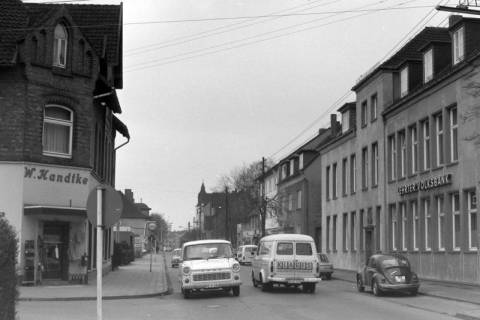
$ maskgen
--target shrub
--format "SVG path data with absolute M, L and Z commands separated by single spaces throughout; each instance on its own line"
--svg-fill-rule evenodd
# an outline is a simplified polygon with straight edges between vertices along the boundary
M 17 288 L 16 262 L 18 247 L 18 242 L 15 231 L 13 229 L 6 219 L 0 218 L 0 302 L 0 320 L 11 320 L 15 319 L 15 306 L 18 293 Z
M 112 268 L 115 270 L 118 266 L 122 265 L 126 265 L 133 261 L 134 259 L 134 251 L 133 249 L 127 242 L 123 241 L 123 242 L 114 244 L 114 251 L 112 259 Z

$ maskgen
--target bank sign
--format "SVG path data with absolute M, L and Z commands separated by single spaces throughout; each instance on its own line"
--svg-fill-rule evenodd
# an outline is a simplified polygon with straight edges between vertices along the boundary
M 58 172 L 51 169 L 43 167 L 43 168 L 25 166 L 24 179 L 29 179 L 42 181 L 63 184 L 88 185 L 88 178 L 83 176 L 79 173 L 75 172 Z
M 446 175 L 441 175 L 418 181 L 418 182 L 401 186 L 398 189 L 399 194 L 402 195 L 420 191 L 424 191 L 440 187 L 451 183 L 451 174 L 444 174 Z

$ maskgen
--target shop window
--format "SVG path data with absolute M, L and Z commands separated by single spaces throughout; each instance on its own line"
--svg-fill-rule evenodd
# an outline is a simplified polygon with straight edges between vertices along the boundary
M 53 60 L 53 65 L 57 67 L 65 68 L 66 66 L 67 53 L 68 41 L 68 34 L 66 29 L 64 25 L 59 24 L 55 28 L 54 33 L 54 37 Z
M 432 239 L 431 235 L 432 229 L 431 225 L 432 221 L 430 209 L 430 200 L 428 199 L 423 199 L 424 222 L 425 248 L 426 252 L 431 250 L 431 243 Z
M 407 251 L 407 221 L 406 208 L 406 204 L 401 202 L 400 207 L 400 215 L 401 227 L 400 234 L 402 249 L 403 251 Z
M 391 230 L 391 247 L 393 251 L 396 251 L 397 249 L 397 245 L 396 241 L 397 235 L 396 230 L 397 232 L 397 218 L 395 206 L 394 204 L 391 204 L 389 208 L 389 212 L 391 224 L 390 228 Z
M 467 192 L 467 206 L 468 228 L 468 240 L 469 250 L 473 251 L 478 249 L 478 226 L 477 203 L 477 196 L 474 190 Z
M 460 207 L 460 198 L 459 193 L 454 193 L 451 195 L 452 215 L 452 230 L 453 250 L 460 250 L 461 240 L 461 230 Z
M 437 212 L 437 217 L 438 245 L 438 250 L 440 251 L 444 251 L 445 249 L 445 243 L 444 239 L 446 235 L 445 223 L 446 223 L 445 219 L 444 204 L 444 198 L 441 196 L 437 196 L 436 198 Z
M 73 119 L 73 112 L 66 107 L 55 105 L 47 105 L 44 109 L 43 140 L 43 154 L 51 156 L 66 157 L 71 157 L 72 153 L 72 141 Z
M 418 240 L 420 233 L 420 218 L 417 207 L 417 201 L 412 201 L 411 204 L 412 220 L 413 248 L 414 251 L 419 251 Z

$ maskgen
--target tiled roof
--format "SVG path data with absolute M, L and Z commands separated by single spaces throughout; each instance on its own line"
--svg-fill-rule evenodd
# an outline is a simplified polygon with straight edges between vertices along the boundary
M 404 62 L 408 60 L 413 60 L 422 61 L 422 54 L 421 49 L 431 42 L 451 42 L 448 28 L 432 27 L 426 27 L 392 56 L 369 72 L 357 82 L 353 88 L 353 90 L 359 87 L 380 69 L 397 69 Z
M 121 192 L 119 192 L 122 198 L 123 202 L 123 211 L 121 215 L 122 220 L 123 219 L 143 219 L 147 220 L 148 216 L 144 215 L 137 207 L 136 205 L 126 198 L 124 194 Z
M 120 61 L 121 39 L 122 7 L 118 5 L 94 5 L 90 4 L 86 5 L 72 4 L 53 4 L 23 3 L 26 9 L 29 17 L 29 27 L 36 27 L 42 24 L 47 17 L 58 8 L 65 7 L 74 21 L 75 25 L 79 27 L 82 33 L 88 40 L 99 57 L 101 57 L 103 53 L 104 38 L 107 42 L 105 54 L 108 61 L 113 64 L 118 64 Z
M 5 65 L 12 65 L 15 57 L 17 41 L 22 37 L 25 32 L 24 28 L 27 26 L 27 21 L 28 21 L 26 12 L 20 0 L 0 0 L 0 66 Z

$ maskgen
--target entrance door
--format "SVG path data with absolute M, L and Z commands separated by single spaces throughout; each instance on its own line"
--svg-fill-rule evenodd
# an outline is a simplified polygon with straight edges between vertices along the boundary
M 373 244 L 374 239 L 373 234 L 373 228 L 370 228 L 366 227 L 365 230 L 365 261 L 369 261 L 368 260 L 373 253 L 374 243 Z
M 57 279 L 68 280 L 68 235 L 69 227 L 68 223 L 56 222 L 44 222 L 43 239 L 43 263 L 44 271 L 42 275 L 44 279 Z

